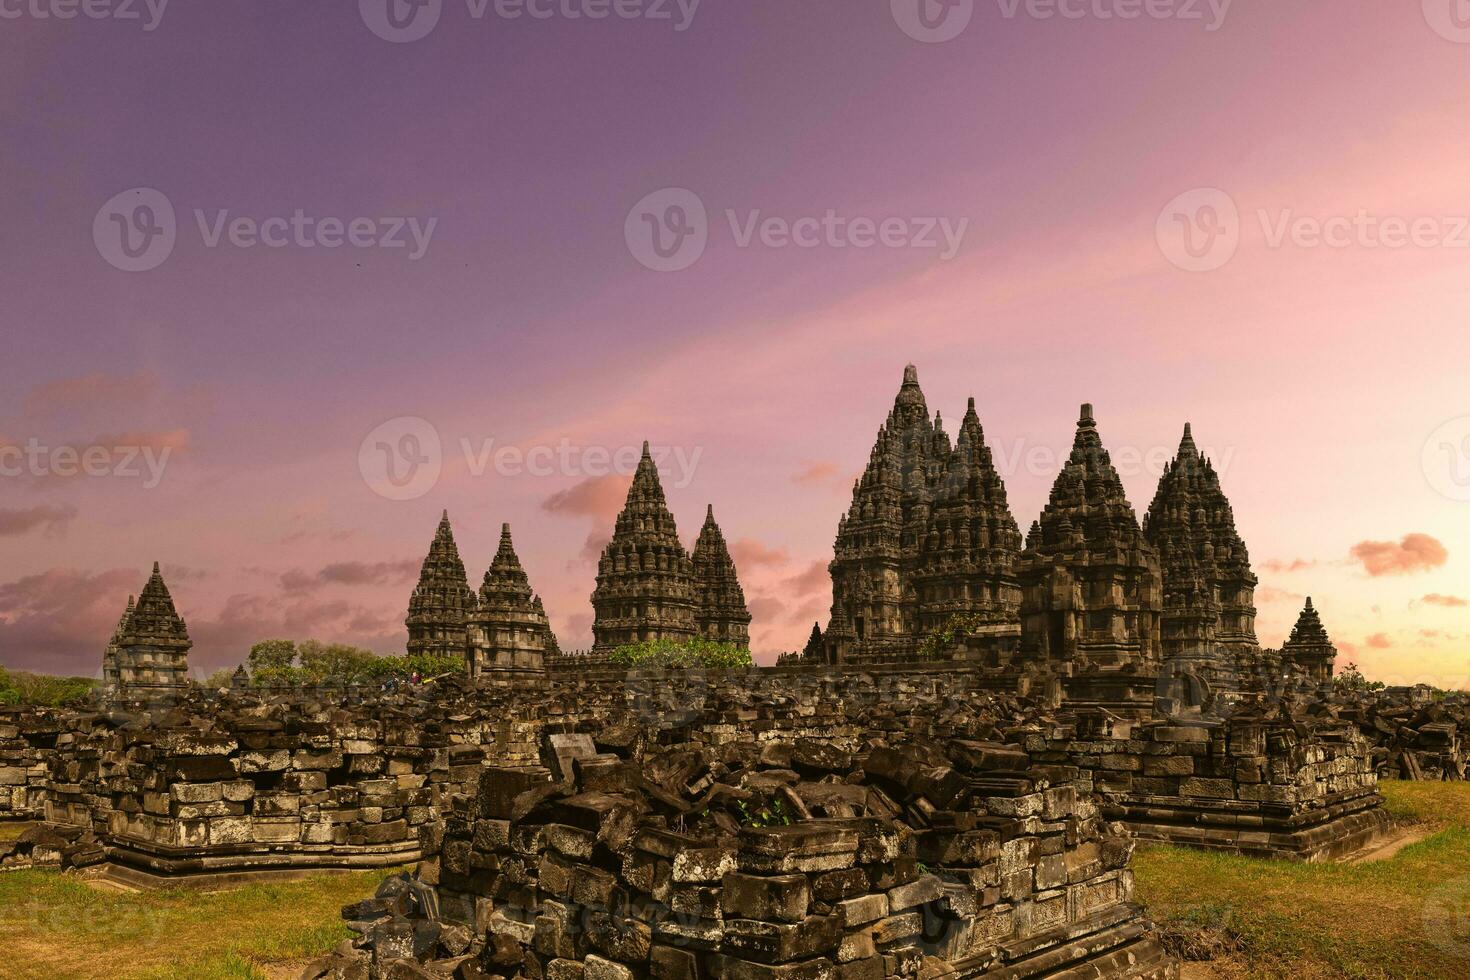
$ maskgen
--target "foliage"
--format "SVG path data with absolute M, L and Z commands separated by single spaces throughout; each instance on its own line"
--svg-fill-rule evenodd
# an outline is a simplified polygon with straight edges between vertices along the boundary
M 617 648 L 610 656 L 611 663 L 632 668 L 688 669 L 693 668 L 723 669 L 749 667 L 754 663 L 750 650 L 732 644 L 699 638 L 689 640 L 677 640 L 665 639 L 639 642 Z
M 1385 689 L 1385 683 L 1375 681 L 1370 683 L 1361 672 L 1356 663 L 1350 663 L 1332 679 L 1337 692 L 1366 692 L 1381 691 Z
M 937 659 L 951 650 L 960 637 L 976 630 L 982 623 L 981 617 L 974 615 L 953 615 L 941 629 L 932 633 L 922 641 L 917 651 L 920 658 L 928 660 Z
M 367 650 L 340 643 L 325 643 L 312 639 L 303 641 L 269 640 L 254 645 L 247 661 L 252 685 L 263 687 L 368 684 L 380 684 L 390 678 L 407 679 L 416 673 L 425 678 L 461 673 L 466 669 L 461 657 L 417 655 L 405 656 L 381 656 Z M 214 687 L 216 678 L 228 671 L 210 677 L 209 686 Z M 225 678 L 219 686 L 229 686 L 229 677 Z
M 207 676 L 202 683 L 202 687 L 211 690 L 231 687 L 235 671 L 229 668 L 222 668 Z
M 0 667 L 0 704 L 23 704 L 47 707 L 58 707 L 76 704 L 86 699 L 99 684 L 96 679 L 79 677 L 62 677 L 19 671 L 9 671 Z
M 738 802 L 742 824 L 749 827 L 760 828 L 791 825 L 794 821 L 792 816 L 787 810 L 783 801 L 779 796 L 767 804 L 758 800 L 752 805 L 743 800 Z

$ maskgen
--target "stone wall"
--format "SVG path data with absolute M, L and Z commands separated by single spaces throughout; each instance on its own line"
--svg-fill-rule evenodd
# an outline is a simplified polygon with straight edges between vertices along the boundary
M 45 710 L 16 707 L 0 707 L 0 821 L 42 819 L 49 785 L 48 759 L 53 752 L 60 729 L 54 713 Z
M 1035 767 L 1019 746 L 962 739 L 934 742 L 893 733 L 855 755 L 815 739 L 649 747 L 644 754 L 619 743 L 564 742 L 553 769 L 487 769 L 475 795 L 457 798 L 441 829 L 427 827 L 420 881 L 434 886 L 440 915 L 469 927 L 468 932 L 403 915 L 405 904 L 390 895 L 344 909 L 362 936 L 362 951 L 321 964 L 318 975 L 351 975 L 352 962 L 371 958 L 380 972 L 393 958 L 440 959 L 435 967 L 468 975 L 561 978 L 866 978 L 936 976 L 1055 977 L 1175 977 L 1178 967 L 1146 936 L 1147 924 L 1132 899 L 1131 842 L 1104 822 L 1067 767 Z
M 1209 724 L 1152 723 L 1136 725 L 1096 715 L 1029 737 L 1025 742 L 1034 759 L 1077 765 L 1082 772 L 1084 789 L 1099 792 L 1110 816 L 1124 821 L 1136 838 L 1254 855 L 1313 861 L 1342 856 L 1360 848 L 1388 827 L 1372 759 L 1372 744 L 1351 725 L 1328 723 L 1308 725 L 1287 718 L 1240 716 Z

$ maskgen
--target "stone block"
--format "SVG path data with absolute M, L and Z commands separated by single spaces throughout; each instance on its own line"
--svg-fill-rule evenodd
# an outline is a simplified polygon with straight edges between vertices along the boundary
M 806 875 L 758 876 L 733 871 L 724 875 L 721 904 L 725 914 L 730 917 L 792 923 L 799 922 L 807 916 L 811 898 L 811 887 Z

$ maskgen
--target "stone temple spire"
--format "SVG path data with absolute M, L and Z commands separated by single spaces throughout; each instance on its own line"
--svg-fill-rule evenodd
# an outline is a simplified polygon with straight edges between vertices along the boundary
M 621 646 L 646 640 L 693 638 L 695 628 L 692 561 L 679 539 L 647 441 L 622 510 L 616 521 L 613 536 L 600 558 L 596 589 L 593 593 L 595 650 L 607 653 Z
M 104 652 L 102 668 L 102 683 L 105 688 L 116 688 L 120 680 L 118 659 L 117 658 L 119 644 L 135 607 L 135 597 L 130 595 L 123 613 Z
M 984 634 L 1013 651 L 1019 638 L 1018 608 L 1022 596 L 1013 570 L 1021 549 L 1021 534 L 1008 505 L 1005 484 L 996 469 L 971 397 L 954 446 L 935 489 L 933 503 L 919 545 L 919 556 L 914 572 L 918 601 L 919 632 L 926 635 L 947 629 L 953 619 L 965 620 L 968 635 Z
M 458 551 L 447 511 L 445 511 L 422 566 L 420 579 L 410 600 L 406 623 L 409 636 L 407 650 L 410 655 L 427 655 L 464 658 L 466 649 L 466 627 L 468 616 L 475 610 L 476 598 L 468 583 L 466 572 Z
M 1049 664 L 1069 664 L 1068 697 L 1105 703 L 1153 697 L 1152 681 L 1136 690 L 1123 683 L 1126 675 L 1144 676 L 1157 672 L 1160 658 L 1159 618 L 1162 605 L 1161 578 L 1157 555 L 1145 538 L 1100 436 L 1091 404 L 1082 405 L 1071 454 L 1053 485 L 1047 505 L 1029 535 L 1017 571 L 1025 597 L 1022 604 L 1022 657 Z M 1117 674 L 1105 684 L 1096 675 Z
M 1160 554 L 1166 594 L 1180 596 L 1199 591 L 1208 592 L 1216 606 L 1216 621 L 1212 626 L 1216 647 L 1199 667 L 1217 689 L 1234 690 L 1248 680 L 1260 652 L 1255 632 L 1254 590 L 1257 580 L 1250 567 L 1247 549 L 1236 529 L 1233 512 L 1212 463 L 1197 449 L 1190 424 L 1186 424 L 1176 459 L 1167 464 L 1143 524 L 1144 535 Z M 1183 581 L 1188 576 L 1199 576 L 1199 584 Z
M 514 548 L 509 524 L 503 524 L 498 551 L 483 579 L 476 606 L 468 615 L 467 665 L 469 674 L 475 678 L 540 672 L 544 670 L 544 658 L 554 647 L 550 626 L 539 597 L 535 595 Z
M 159 565 L 155 562 L 149 579 L 119 626 L 114 638 L 113 657 L 117 672 L 117 686 L 124 688 L 181 688 L 187 685 L 188 664 L 187 655 L 192 646 L 184 620 L 178 613 L 161 573 Z
M 1312 598 L 1308 597 L 1289 638 L 1282 648 L 1281 657 L 1284 666 L 1306 676 L 1320 687 L 1331 686 L 1337 652 L 1313 604 Z
M 747 648 L 749 644 L 749 627 L 751 619 L 735 566 L 710 505 L 692 555 L 694 579 L 696 630 L 702 637 Z

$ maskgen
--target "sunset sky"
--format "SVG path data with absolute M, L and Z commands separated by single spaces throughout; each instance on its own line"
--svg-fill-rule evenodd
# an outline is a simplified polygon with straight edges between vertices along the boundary
M 664 487 L 688 545 L 712 503 L 745 582 L 759 660 L 800 646 L 831 600 L 826 568 L 839 518 L 909 361 L 953 434 L 972 394 L 1023 532 L 1039 511 L 1086 400 L 1141 515 L 1186 420 L 1220 471 L 1257 571 L 1260 640 L 1278 646 L 1309 594 L 1344 656 L 1378 679 L 1470 687 L 1470 33 L 1450 17 L 1458 0 L 1345 4 L 1244 0 L 1174 4 L 1178 17 L 1110 18 L 1127 0 L 1064 3 L 1077 17 L 1036 17 L 1056 5 L 977 0 L 962 31 L 924 28 L 911 0 L 643 0 L 640 18 L 567 17 L 597 0 L 541 3 L 553 16 L 507 18 L 473 0 L 431 0 L 433 30 L 410 41 L 375 14 L 374 0 L 344 0 L 134 5 L 142 20 L 42 17 L 50 0 L 0 3 L 0 326 L 0 446 L 36 450 L 0 475 L 0 665 L 92 675 L 125 602 L 158 560 L 194 639 L 198 672 L 238 663 L 254 640 L 313 637 L 401 651 L 407 597 L 444 508 L 477 588 L 506 521 L 564 648 L 589 646 L 594 566 L 644 438 L 665 449 Z M 707 245 L 689 267 L 666 272 L 638 234 L 650 219 L 693 228 Z M 380 444 L 441 463 L 407 501 L 373 470 Z M 58 474 L 91 449 L 94 474 Z M 120 252 L 122 230 L 148 250 Z

